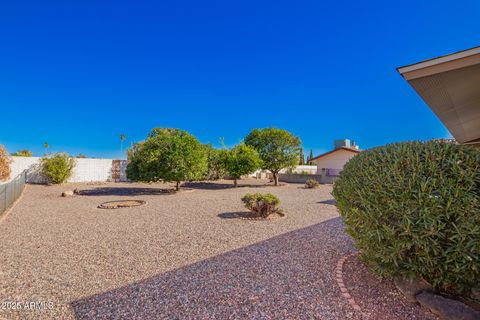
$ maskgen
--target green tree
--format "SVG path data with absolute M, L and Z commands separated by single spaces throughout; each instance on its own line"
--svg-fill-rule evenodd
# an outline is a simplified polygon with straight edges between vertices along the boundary
M 79 154 L 75 157 L 78 158 L 88 158 L 83 154 Z
M 120 136 L 121 144 L 120 155 L 123 156 L 123 143 L 126 139 L 126 136 L 123 132 Z
M 227 172 L 225 163 L 226 155 L 228 151 L 224 149 L 216 149 L 210 144 L 204 145 L 206 151 L 207 157 L 207 169 L 204 178 L 207 180 L 215 180 L 219 179 L 224 178 Z
M 265 128 L 261 129 L 253 129 L 245 139 L 245 144 L 255 148 L 263 162 L 262 168 L 272 172 L 275 185 L 278 186 L 278 174 L 281 169 L 295 166 L 298 164 L 301 145 L 301 141 L 300 138 L 293 135 L 289 132 L 285 130 L 276 128 Z
M 204 175 L 207 168 L 207 155 L 205 151 L 205 147 L 192 135 L 185 131 L 177 129 L 161 128 L 154 128 L 146 141 L 141 144 L 135 152 L 132 152 L 132 161 L 128 164 L 127 171 L 127 175 L 129 179 L 143 181 L 155 181 L 176 182 L 176 190 L 179 190 L 181 181 L 187 181 L 201 179 Z
M 305 165 L 305 160 L 303 152 L 303 148 L 300 148 L 299 161 L 299 165 Z
M 32 157 L 32 151 L 25 149 L 21 150 L 19 150 L 16 152 L 12 154 L 12 156 L 27 157 Z
M 243 143 L 242 143 L 230 149 L 226 154 L 225 166 L 228 173 L 230 177 L 234 179 L 234 184 L 236 188 L 237 185 L 237 180 L 242 176 L 253 172 L 261 167 L 262 161 L 258 153 L 254 148 Z

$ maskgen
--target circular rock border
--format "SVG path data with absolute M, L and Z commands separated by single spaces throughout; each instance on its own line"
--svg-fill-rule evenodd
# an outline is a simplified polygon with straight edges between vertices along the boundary
M 98 208 L 103 209 L 114 209 L 127 208 L 140 206 L 146 204 L 146 201 L 142 200 L 114 200 L 116 201 L 111 201 L 105 202 L 99 205 Z

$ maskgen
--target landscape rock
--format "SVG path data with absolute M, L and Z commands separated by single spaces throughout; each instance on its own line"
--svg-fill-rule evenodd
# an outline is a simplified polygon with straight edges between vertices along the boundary
M 430 284 L 425 281 L 421 279 L 413 279 L 396 277 L 394 280 L 395 285 L 399 291 L 401 291 L 408 301 L 413 303 L 417 302 L 416 296 L 423 291 L 434 292 L 435 290 Z
M 461 302 L 456 300 L 449 299 L 439 295 L 424 291 L 417 295 L 417 301 L 423 306 L 427 308 L 442 319 L 447 320 L 480 320 L 480 312 L 475 310 Z
M 67 190 L 66 192 L 65 190 L 62 194 L 62 197 L 69 197 L 74 195 L 74 192 L 71 190 Z

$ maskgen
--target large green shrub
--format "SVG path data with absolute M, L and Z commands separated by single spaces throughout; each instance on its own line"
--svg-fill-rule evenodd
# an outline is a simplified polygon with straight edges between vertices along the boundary
M 365 151 L 351 159 L 345 166 L 334 186 L 333 192 L 339 210 L 344 219 L 347 231 L 353 238 L 356 245 L 360 250 L 362 259 L 380 274 L 393 276 L 422 277 L 439 289 L 451 293 L 466 293 L 479 284 L 480 278 L 480 149 L 441 141 L 411 142 L 393 144 Z
M 225 177 L 227 173 L 225 165 L 225 159 L 228 151 L 224 149 L 216 149 L 210 144 L 206 144 L 204 145 L 207 156 L 207 169 L 205 173 L 203 178 L 206 180 L 216 180 L 221 179 Z
M 75 160 L 65 153 L 56 154 L 45 156 L 41 159 L 41 172 L 47 179 L 49 183 L 58 184 L 66 182 L 71 175 L 74 167 L 75 167 Z
M 4 147 L 4 146 L 0 144 L 0 181 L 4 181 L 9 179 L 11 173 L 10 162 L 11 164 L 11 159 L 8 154 L 8 153 Z

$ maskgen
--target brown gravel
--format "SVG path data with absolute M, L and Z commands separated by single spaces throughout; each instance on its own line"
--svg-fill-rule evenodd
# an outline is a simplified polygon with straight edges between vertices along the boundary
M 242 187 L 230 188 L 232 182 L 189 184 L 190 191 L 177 193 L 165 192 L 165 185 L 115 183 L 101 184 L 75 184 L 59 186 L 28 186 L 22 199 L 0 225 L 0 304 L 7 301 L 30 302 L 53 302 L 53 309 L 5 311 L 0 310 L 0 319 L 239 319 L 359 319 L 341 295 L 334 276 L 336 262 L 343 255 L 354 251 L 351 240 L 345 233 L 331 196 L 331 186 L 323 185 L 316 189 L 304 189 L 302 185 L 291 184 L 279 187 L 263 186 L 265 181 L 241 181 Z M 246 212 L 240 199 L 247 192 L 271 192 L 280 198 L 286 217 L 263 221 L 252 221 L 239 218 Z M 107 211 L 96 207 L 102 202 L 125 199 L 146 200 L 146 205 Z M 86 190 L 83 194 L 67 198 L 60 197 L 62 191 L 75 188 Z
M 426 309 L 417 304 L 409 302 L 396 288 L 391 280 L 382 278 L 370 272 L 364 264 L 358 259 L 358 255 L 353 255 L 346 260 L 343 267 L 343 277 L 345 285 L 350 294 L 363 311 L 367 314 L 365 320 L 379 320 L 383 319 L 396 320 L 419 319 L 434 320 L 438 318 Z

